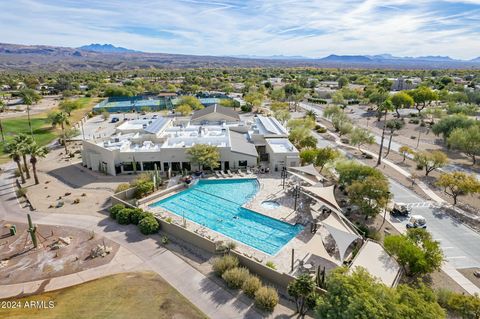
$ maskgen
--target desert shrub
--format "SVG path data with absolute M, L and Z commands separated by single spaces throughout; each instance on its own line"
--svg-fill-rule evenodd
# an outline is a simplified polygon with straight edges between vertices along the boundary
M 147 216 L 145 212 L 142 209 L 138 208 L 134 208 L 136 209 L 132 209 L 130 216 L 130 222 L 135 225 L 139 225 L 138 224 L 140 221 L 141 220 Z
M 272 269 L 276 269 L 276 267 L 275 263 L 271 261 L 267 261 L 266 264 L 266 266 Z
M 170 217 L 168 217 L 164 220 L 168 223 L 172 223 L 173 221 L 174 220 Z
M 20 171 L 17 167 L 17 169 L 15 169 L 14 174 L 14 176 L 18 178 L 19 177 L 21 176 L 21 169 Z
M 315 130 L 317 131 L 315 132 L 320 133 L 326 133 L 327 131 L 327 129 L 325 127 L 321 127 Z
M 273 310 L 278 303 L 279 299 L 277 291 L 274 288 L 270 287 L 260 287 L 255 294 L 255 306 L 262 310 L 268 311 L 269 312 L 273 311 Z
M 252 106 L 248 104 L 243 105 L 241 107 L 241 111 L 246 112 L 251 112 L 252 110 Z
M 116 219 L 118 223 L 123 225 L 130 224 L 130 216 L 133 210 L 134 209 L 128 208 L 122 208 L 116 215 Z
M 249 275 L 245 280 L 242 286 L 242 289 L 245 294 L 251 298 L 255 298 L 255 293 L 262 287 L 262 283 L 258 277 L 254 275 Z
M 157 220 L 153 217 L 152 216 L 148 216 L 140 220 L 140 221 L 138 225 L 139 228 L 141 233 L 145 235 L 157 233 L 159 229 L 159 225 Z
M 24 197 L 27 193 L 27 188 L 22 187 L 16 190 L 16 196 L 19 197 Z
M 118 185 L 115 191 L 115 193 L 118 193 L 126 190 L 130 188 L 131 188 L 130 184 L 126 183 L 123 183 Z
M 161 237 L 161 242 L 164 246 L 165 245 L 169 243 L 169 241 L 168 237 L 164 235 L 164 236 Z
M 110 208 L 110 217 L 114 219 L 116 219 L 116 216 L 119 211 L 125 208 L 126 207 L 122 204 L 116 204 Z
M 149 181 L 145 181 L 138 183 L 136 186 L 135 192 L 134 194 L 135 198 L 139 199 L 149 194 L 154 191 L 154 186 L 153 182 Z
M 239 263 L 238 258 L 234 256 L 230 255 L 223 255 L 225 256 L 214 258 L 213 261 L 213 269 L 215 273 L 219 276 L 222 276 L 224 272 L 228 270 L 233 268 L 238 267 Z
M 236 289 L 241 288 L 243 284 L 249 276 L 249 271 L 245 268 L 241 267 L 237 267 L 235 268 L 229 269 L 224 272 L 222 276 L 222 278 L 226 283 L 229 288 Z

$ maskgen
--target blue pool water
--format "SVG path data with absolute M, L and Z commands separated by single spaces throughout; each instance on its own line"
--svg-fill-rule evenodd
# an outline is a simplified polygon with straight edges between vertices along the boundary
M 183 216 L 188 219 L 245 244 L 269 254 L 274 255 L 304 228 L 300 225 L 292 225 L 252 211 L 241 206 L 255 196 L 259 188 L 257 179 L 231 179 L 229 180 L 201 180 L 195 185 L 188 189 L 150 205 L 150 207 L 161 207 L 179 216 Z

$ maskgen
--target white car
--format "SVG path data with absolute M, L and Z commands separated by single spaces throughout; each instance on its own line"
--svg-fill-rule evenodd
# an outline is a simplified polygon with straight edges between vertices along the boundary
M 408 228 L 424 228 L 424 230 L 427 226 L 426 221 L 424 217 L 420 215 L 412 215 L 410 218 L 410 219 L 406 226 Z

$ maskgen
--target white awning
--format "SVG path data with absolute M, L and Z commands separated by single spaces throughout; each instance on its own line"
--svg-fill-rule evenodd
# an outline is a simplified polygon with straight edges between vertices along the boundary
M 334 239 L 339 250 L 340 258 L 341 262 L 343 262 L 345 258 L 345 254 L 348 248 L 356 239 L 361 238 L 356 234 L 351 232 L 339 221 L 335 217 L 333 212 L 329 217 L 322 221 L 323 226 L 325 227 Z
M 322 181 L 325 179 L 324 178 L 317 170 L 313 165 L 314 164 L 310 164 L 310 165 L 298 167 L 290 167 L 287 169 L 290 173 L 294 173 L 309 176 L 310 178 L 314 178 L 318 181 Z
M 333 186 L 323 187 L 314 186 L 308 187 L 303 187 L 303 190 L 308 192 L 315 196 L 313 196 L 313 197 L 323 202 L 329 206 L 335 208 L 339 211 L 341 211 L 341 209 L 339 205 L 336 201 L 334 193 L 334 186 L 332 185 Z

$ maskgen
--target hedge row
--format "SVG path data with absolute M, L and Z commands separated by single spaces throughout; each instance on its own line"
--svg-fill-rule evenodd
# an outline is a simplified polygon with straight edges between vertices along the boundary
M 277 291 L 274 288 L 263 286 L 261 281 L 257 276 L 250 274 L 247 268 L 239 267 L 239 262 L 237 257 L 228 254 L 221 257 L 214 258 L 213 263 L 213 269 L 217 276 L 221 277 L 226 283 L 229 288 L 236 289 L 241 289 L 249 297 L 254 299 L 255 306 L 265 311 L 272 312 L 278 303 L 279 299 Z
M 126 225 L 131 224 L 138 225 L 140 232 L 145 235 L 157 233 L 159 229 L 159 224 L 152 213 L 144 211 L 139 208 L 128 208 L 121 204 L 116 204 L 110 208 L 110 217 L 116 220 L 120 224 Z

